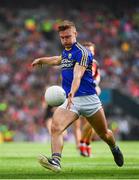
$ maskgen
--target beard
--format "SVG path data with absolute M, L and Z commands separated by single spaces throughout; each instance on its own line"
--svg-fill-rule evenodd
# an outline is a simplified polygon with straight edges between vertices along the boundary
M 68 44 L 64 44 L 64 47 L 67 48 L 71 48 L 72 44 L 72 43 Z

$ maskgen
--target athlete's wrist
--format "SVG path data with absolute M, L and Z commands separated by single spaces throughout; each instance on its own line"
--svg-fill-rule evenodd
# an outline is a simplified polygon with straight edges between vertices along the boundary
M 71 90 L 68 95 L 68 97 L 73 98 L 74 96 L 74 94 Z

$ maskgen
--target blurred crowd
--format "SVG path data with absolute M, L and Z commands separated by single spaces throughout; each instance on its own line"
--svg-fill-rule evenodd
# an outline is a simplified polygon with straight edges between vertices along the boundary
M 139 98 L 139 44 L 139 7 L 126 8 L 118 15 L 118 11 L 115 15 L 111 9 L 104 5 L 101 7 L 95 4 L 96 8 L 95 9 L 92 2 L 88 0 L 88 3 L 81 4 L 79 8 L 69 6 L 66 12 L 63 5 L 41 5 L 36 8 L 27 9 L 19 8 L 11 9 L 7 7 L 0 7 L 0 131 L 6 141 L 16 140 L 39 141 L 44 141 L 46 137 L 46 130 L 44 124 L 44 113 L 45 109 L 42 105 L 44 92 L 46 87 L 55 84 L 60 84 L 60 69 L 57 67 L 44 67 L 32 70 L 31 63 L 35 58 L 42 56 L 59 55 L 62 49 L 56 30 L 58 24 L 64 19 L 69 19 L 75 22 L 77 26 L 79 42 L 88 41 L 95 43 L 96 47 L 96 54 L 95 58 L 99 61 L 102 79 L 101 82 L 101 88 L 117 88 L 123 91 L 132 97 Z M 0 139 L 2 138 L 0 134 Z

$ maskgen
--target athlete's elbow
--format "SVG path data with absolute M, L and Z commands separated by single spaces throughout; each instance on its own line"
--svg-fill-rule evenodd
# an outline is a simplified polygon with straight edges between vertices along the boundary
M 61 64 L 57 61 L 56 61 L 52 63 L 54 64 L 52 65 L 56 65 L 57 66 Z

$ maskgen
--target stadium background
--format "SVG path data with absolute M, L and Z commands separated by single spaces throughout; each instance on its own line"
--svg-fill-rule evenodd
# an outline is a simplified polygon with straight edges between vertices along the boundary
M 0 3 L 0 134 L 1 140 L 8 141 L 40 141 L 45 142 L 48 137 L 44 124 L 44 113 L 45 109 L 42 106 L 42 100 L 46 85 L 47 86 L 60 83 L 59 78 L 60 72 L 58 67 L 49 68 L 47 66 L 37 70 L 32 70 L 30 65 L 34 58 L 47 55 L 59 55 L 62 48 L 56 30 L 57 24 L 64 19 L 70 19 L 76 23 L 79 34 L 78 41 L 90 40 L 96 44 L 96 58 L 99 62 L 101 70 L 101 84 L 102 92 L 101 97 L 109 122 L 109 124 L 116 134 L 117 138 L 121 140 L 138 140 L 139 138 L 139 86 L 139 24 L 139 2 L 136 0 L 119 1 L 99 0 L 89 0 L 77 2 L 72 0 L 70 1 L 59 0 L 55 1 L 45 0 L 30 0 L 29 2 L 20 0 L 1 0 Z

